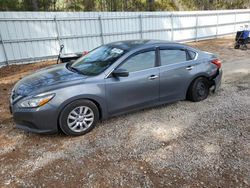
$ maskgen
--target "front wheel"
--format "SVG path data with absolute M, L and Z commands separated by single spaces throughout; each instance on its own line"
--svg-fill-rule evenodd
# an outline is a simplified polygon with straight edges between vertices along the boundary
M 62 131 L 66 134 L 75 136 L 82 135 L 88 132 L 92 129 L 93 129 L 95 125 L 99 119 L 99 114 L 98 109 L 95 104 L 91 101 L 87 100 L 78 100 L 69 104 L 63 109 L 59 118 L 59 124 Z
M 209 83 L 207 79 L 202 77 L 198 77 L 200 78 L 195 79 L 190 86 L 188 92 L 187 96 L 189 100 L 193 101 L 194 102 L 198 102 L 203 100 L 207 98 L 209 93 Z

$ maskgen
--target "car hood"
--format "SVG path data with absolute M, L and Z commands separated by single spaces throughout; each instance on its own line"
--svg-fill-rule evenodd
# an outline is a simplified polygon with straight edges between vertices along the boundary
M 20 95 L 25 96 L 31 93 L 33 93 L 39 90 L 39 91 L 54 85 L 62 84 L 71 81 L 73 81 L 86 78 L 86 76 L 71 71 L 66 68 L 65 64 L 59 64 L 42 69 L 32 74 L 27 76 L 22 79 L 15 85 L 14 90 L 16 94 Z

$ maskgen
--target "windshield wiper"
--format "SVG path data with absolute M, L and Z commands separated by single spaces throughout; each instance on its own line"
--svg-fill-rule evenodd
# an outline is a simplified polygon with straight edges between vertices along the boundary
M 71 66 L 72 64 L 72 62 L 68 62 L 66 65 L 66 67 L 67 69 L 77 73 L 80 74 L 84 75 L 84 73 L 78 69 L 76 68 Z

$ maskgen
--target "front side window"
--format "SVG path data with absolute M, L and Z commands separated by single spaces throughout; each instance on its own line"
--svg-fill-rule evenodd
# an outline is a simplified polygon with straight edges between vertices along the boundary
M 119 68 L 125 69 L 129 72 L 133 72 L 147 69 L 152 68 L 155 66 L 155 51 L 147 51 L 149 52 L 144 52 L 131 57 L 122 64 Z
M 160 53 L 161 65 L 168 65 L 172 64 L 179 63 L 187 61 L 188 57 L 187 59 L 187 54 L 185 50 L 172 49 L 168 49 L 166 50 L 160 50 Z
M 75 61 L 71 66 L 73 68 L 85 75 L 94 76 L 99 74 L 109 67 L 111 65 L 119 58 L 126 53 L 125 51 L 116 47 L 109 46 L 107 45 L 103 45 L 105 46 L 100 46 L 81 58 Z

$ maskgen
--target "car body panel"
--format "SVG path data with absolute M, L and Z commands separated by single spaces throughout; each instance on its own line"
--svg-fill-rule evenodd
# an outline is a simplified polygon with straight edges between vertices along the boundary
M 164 66 L 160 67 L 160 100 L 168 102 L 166 101 L 180 100 L 185 98 L 187 89 L 189 85 L 190 81 L 192 81 L 193 76 L 197 74 L 196 62 L 194 61 L 187 61 L 189 62 L 178 63 Z M 186 70 L 189 66 L 193 66 L 194 68 L 190 70 Z
M 219 87 L 220 89 L 222 77 L 223 71 L 221 70 L 219 70 L 217 76 L 213 79 L 214 83 L 214 88 L 213 92 L 214 92 L 218 91 Z
M 143 106 L 157 102 L 159 99 L 159 67 L 155 67 L 150 69 L 131 73 L 128 77 L 122 77 L 118 78 L 114 77 L 110 77 L 106 79 L 106 99 L 108 111 L 109 115 L 113 116 L 113 115 L 121 113 L 123 111 L 128 111 L 134 109 L 132 108 Z M 158 76 L 156 79 L 152 80 L 148 79 L 153 75 Z
M 30 132 L 43 133 L 54 133 L 58 131 L 57 123 L 57 119 L 58 119 L 56 115 L 58 114 L 57 110 L 56 106 L 55 108 L 52 104 L 48 104 L 38 108 L 33 108 L 27 109 L 29 108 L 23 109 L 16 106 L 17 105 L 12 106 L 13 116 L 14 122 L 16 123 L 16 127 Z M 49 115 L 52 114 L 54 115 Z
M 58 64 L 60 65 L 50 66 L 52 67 L 42 69 L 32 74 L 25 77 L 16 84 L 14 90 L 19 94 L 25 96 L 30 95 L 32 92 L 36 91 L 41 92 L 45 92 L 42 90 L 51 86 L 62 84 L 64 84 L 69 81 L 71 82 L 74 81 L 78 80 L 82 80 L 87 77 L 71 71 L 65 68 L 65 64 Z

